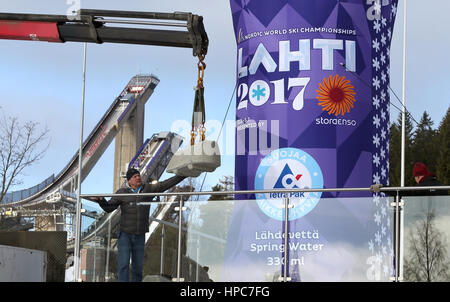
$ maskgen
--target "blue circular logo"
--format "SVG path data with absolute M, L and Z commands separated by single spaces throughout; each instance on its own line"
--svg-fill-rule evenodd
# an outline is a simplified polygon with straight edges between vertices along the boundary
M 255 178 L 255 190 L 276 189 L 319 189 L 323 188 L 323 176 L 320 167 L 313 157 L 307 153 L 297 148 L 283 148 L 270 152 L 261 162 L 257 170 Z M 280 220 L 284 220 L 284 199 L 289 196 L 289 203 L 295 207 L 289 209 L 289 220 L 295 220 L 309 213 L 318 203 L 322 194 L 321 192 L 290 192 L 288 193 L 276 193 L 256 194 L 257 203 L 261 210 L 268 216 L 274 219 Z

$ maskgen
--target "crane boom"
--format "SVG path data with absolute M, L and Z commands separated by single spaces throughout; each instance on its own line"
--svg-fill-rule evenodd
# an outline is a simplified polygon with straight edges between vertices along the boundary
M 55 42 L 119 43 L 193 48 L 193 56 L 206 56 L 209 41 L 203 23 L 203 17 L 190 13 L 180 12 L 170 13 L 123 11 L 80 9 L 74 16 L 58 15 L 0 13 L 0 39 L 25 40 Z M 154 29 L 155 26 L 173 27 L 184 28 L 183 30 Z M 124 24 L 129 26 L 121 27 L 117 25 Z M 133 24 L 142 27 L 129 27 Z M 106 24 L 116 24 L 115 26 L 106 26 Z

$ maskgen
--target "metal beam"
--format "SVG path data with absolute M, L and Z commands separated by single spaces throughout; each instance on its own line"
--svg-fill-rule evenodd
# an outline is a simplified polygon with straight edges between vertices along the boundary
M 190 13 L 169 13 L 122 11 L 102 10 L 80 9 L 75 16 L 53 15 L 0 13 L 0 39 L 28 40 L 54 42 L 116 43 L 150 45 L 175 47 L 192 48 L 194 56 L 206 56 L 209 42 L 203 23 L 203 17 Z M 148 25 L 153 26 L 171 26 L 184 27 L 186 30 L 164 30 L 151 28 L 109 27 L 103 25 L 107 23 Z M 104 17 L 120 18 L 118 19 L 105 19 Z M 150 22 L 149 19 L 162 21 Z M 169 21 L 186 21 L 182 22 L 164 22 Z
M 162 196 L 205 195 L 218 195 L 241 194 L 274 193 L 310 192 L 341 192 L 372 191 L 371 187 L 362 187 L 360 188 L 335 188 L 313 189 L 280 189 L 252 190 L 230 191 L 207 191 L 189 192 L 151 193 L 136 193 L 114 194 L 104 193 L 106 194 L 82 194 L 81 197 L 88 200 L 92 200 L 93 197 L 116 197 L 135 196 L 139 194 L 139 196 Z M 379 192 L 408 191 L 419 190 L 424 191 L 428 190 L 430 191 L 438 189 L 441 190 L 450 190 L 450 186 L 428 186 L 424 187 L 381 187 Z

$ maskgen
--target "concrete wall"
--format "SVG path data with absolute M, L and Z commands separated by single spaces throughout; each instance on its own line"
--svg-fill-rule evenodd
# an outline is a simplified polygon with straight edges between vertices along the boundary
M 45 282 L 46 278 L 47 260 L 47 253 L 44 251 L 1 245 L 0 246 L 0 282 Z
M 14 232 L 0 231 L 0 245 L 19 247 L 38 250 L 47 252 L 47 267 L 46 282 L 64 282 L 67 245 L 67 232 L 32 232 L 20 231 Z

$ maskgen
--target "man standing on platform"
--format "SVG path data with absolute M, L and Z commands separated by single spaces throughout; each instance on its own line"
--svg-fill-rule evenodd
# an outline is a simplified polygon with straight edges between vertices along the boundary
M 154 200 L 155 196 L 139 196 L 139 194 L 135 196 L 113 197 L 108 201 L 103 197 L 97 197 L 93 200 L 98 203 L 103 210 L 109 213 L 120 207 L 121 211 L 120 225 L 118 237 L 118 282 L 129 282 L 129 265 L 131 256 L 132 268 L 132 282 L 141 282 L 143 273 L 144 250 L 145 244 L 145 234 L 149 228 L 149 215 L 150 205 L 138 205 L 142 202 L 150 202 Z M 163 192 L 176 185 L 186 178 L 185 176 L 174 176 L 162 182 L 142 183 L 140 172 L 134 168 L 130 168 L 126 173 L 127 185 L 117 190 L 116 194 L 143 193 L 152 193 Z

